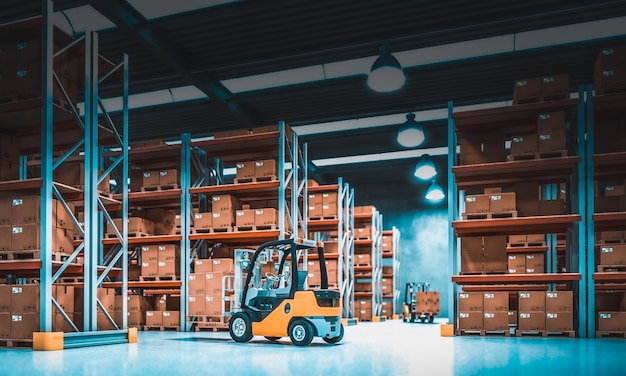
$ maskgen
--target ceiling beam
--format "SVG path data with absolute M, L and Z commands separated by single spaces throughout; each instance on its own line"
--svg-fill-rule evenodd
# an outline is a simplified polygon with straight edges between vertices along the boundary
M 144 16 L 126 1 L 122 0 L 87 0 L 87 3 L 118 26 L 121 30 L 139 41 L 185 80 L 196 87 L 225 108 L 230 114 L 246 128 L 253 128 L 255 124 L 248 112 L 236 102 L 233 94 L 208 72 L 193 73 L 189 71 L 184 53 L 156 31 L 142 26 L 148 21 Z

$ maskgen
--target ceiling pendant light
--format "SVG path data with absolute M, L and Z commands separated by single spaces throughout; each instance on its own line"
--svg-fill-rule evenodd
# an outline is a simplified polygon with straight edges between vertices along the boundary
M 425 197 L 428 201 L 434 202 L 438 202 L 444 199 L 445 197 L 445 193 L 443 192 L 443 188 L 434 180 L 433 180 L 430 186 L 427 190 Z
M 373 90 L 379 92 L 392 92 L 398 90 L 404 85 L 405 77 L 401 66 L 397 59 L 392 55 L 388 46 L 385 45 L 380 48 L 380 54 L 373 64 L 367 80 L 368 86 Z
M 423 154 L 420 160 L 416 166 L 414 173 L 414 176 L 422 180 L 430 180 L 434 178 L 437 174 L 436 168 L 432 160 L 428 154 Z
M 407 120 L 400 128 L 397 135 L 397 141 L 401 146 L 406 147 L 416 147 L 420 145 L 424 142 L 425 138 L 424 131 L 422 127 L 419 123 L 415 121 L 415 114 L 411 113 L 406 115 Z

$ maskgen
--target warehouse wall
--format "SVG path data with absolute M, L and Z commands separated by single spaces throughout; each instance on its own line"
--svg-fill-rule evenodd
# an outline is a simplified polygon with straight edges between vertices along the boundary
M 448 225 L 447 208 L 441 207 L 411 212 L 403 212 L 401 208 L 386 207 L 382 204 L 383 223 L 384 229 L 391 229 L 394 225 L 400 232 L 400 269 L 397 281 L 401 293 L 400 302 L 404 301 L 404 289 L 407 282 L 413 281 L 430 283 L 431 289 L 440 292 L 441 317 L 448 317 L 448 309 L 447 304 L 450 285 L 450 277 L 448 273 Z

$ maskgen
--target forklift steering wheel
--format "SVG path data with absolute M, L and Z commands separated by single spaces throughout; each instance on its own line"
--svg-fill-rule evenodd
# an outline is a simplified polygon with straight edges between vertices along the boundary
M 266 272 L 265 275 L 268 279 L 274 282 L 279 282 L 281 277 L 280 275 L 275 274 L 271 272 Z

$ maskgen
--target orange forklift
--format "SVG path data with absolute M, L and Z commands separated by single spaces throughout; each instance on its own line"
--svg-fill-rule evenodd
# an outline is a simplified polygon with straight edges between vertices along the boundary
M 426 282 L 407 282 L 405 288 L 405 296 L 403 306 L 403 322 L 408 322 L 412 323 L 418 321 L 425 323 L 427 320 L 430 324 L 434 321 L 434 317 L 440 314 L 440 310 L 439 293 L 435 291 L 430 291 L 430 284 Z
M 235 294 L 233 312 L 229 322 L 229 333 L 232 339 L 238 342 L 247 342 L 257 335 L 272 341 L 288 336 L 294 345 L 303 346 L 309 345 L 315 337 L 321 337 L 325 342 L 333 344 L 343 340 L 344 330 L 341 320 L 341 299 L 338 291 L 328 289 L 328 282 L 322 242 L 294 238 L 263 243 L 254 251 L 239 249 L 235 250 Z M 320 266 L 321 285 L 319 290 L 305 290 L 305 281 L 307 276 L 305 252 L 316 251 Z M 266 264 L 274 265 L 273 271 L 263 271 Z

